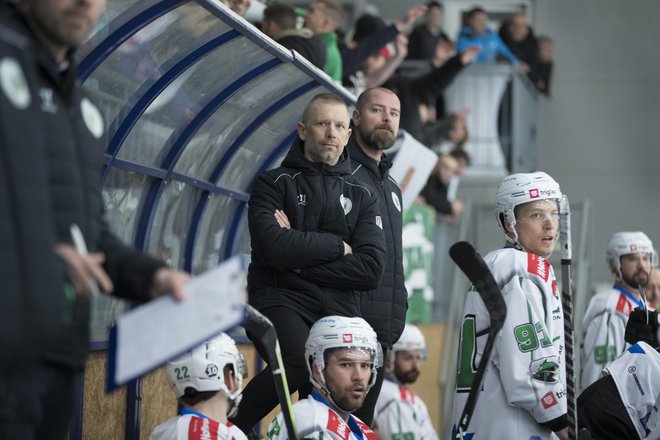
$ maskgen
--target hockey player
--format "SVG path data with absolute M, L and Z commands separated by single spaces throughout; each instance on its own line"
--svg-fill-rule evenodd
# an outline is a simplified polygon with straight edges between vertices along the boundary
M 382 366 L 382 351 L 375 332 L 364 319 L 335 316 L 328 316 L 317 321 L 312 327 L 305 346 L 305 356 L 313 389 L 312 393 L 307 399 L 299 401 L 292 406 L 297 425 L 299 437 L 307 439 L 366 440 L 377 440 L 375 433 L 365 424 L 350 414 L 362 406 L 366 396 L 376 379 L 376 369 Z M 288 438 L 282 413 L 269 425 L 268 436 L 269 440 L 284 440 Z
M 578 398 L 578 423 L 589 430 L 593 437 L 600 440 L 660 439 L 660 364 L 660 354 L 656 349 L 660 348 L 660 319 L 657 311 L 650 312 L 638 307 L 630 315 L 625 331 L 625 341 L 633 345 L 622 355 L 607 366 L 604 371 L 605 375 L 589 386 Z
M 156 427 L 150 436 L 150 440 L 189 440 L 198 439 L 221 440 L 248 440 L 244 433 L 227 421 L 227 417 L 235 414 L 241 399 L 242 381 L 246 371 L 245 360 L 238 350 L 234 341 L 224 332 L 207 341 L 166 365 L 166 372 L 170 383 L 182 408 L 179 415 Z
M 385 366 L 386 377 L 377 401 L 375 418 L 373 427 L 380 440 L 395 440 L 399 439 L 414 440 L 437 440 L 438 437 L 431 423 L 430 418 L 426 405 L 413 391 L 409 386 L 415 382 L 419 376 L 421 363 L 426 359 L 426 346 L 424 337 L 420 330 L 414 325 L 406 324 L 402 335 L 387 354 Z
M 524 439 L 549 439 L 553 432 L 561 439 L 567 438 L 564 348 L 563 313 L 553 268 L 546 259 L 553 251 L 558 235 L 558 207 L 561 197 L 560 186 L 544 171 L 526 174 L 514 174 L 502 179 L 497 190 L 495 210 L 497 221 L 508 242 L 505 248 L 488 253 L 485 260 L 502 292 L 507 308 L 507 316 L 493 348 L 491 360 L 486 370 L 480 394 L 467 432 L 462 433 L 462 438 L 479 440 Z M 466 299 L 461 333 L 453 416 L 454 424 L 454 435 L 481 357 L 490 324 L 489 314 L 478 293 L 471 289 Z
M 607 260 L 615 279 L 613 288 L 596 294 L 591 298 L 583 320 L 583 329 L 584 333 L 581 353 L 582 359 L 581 387 L 582 391 L 601 376 L 601 371 L 626 350 L 627 346 L 624 340 L 626 323 L 632 310 L 638 307 L 647 307 L 638 289 L 648 283 L 653 261 L 658 258 L 651 241 L 643 232 L 617 232 L 612 236 L 608 245 Z

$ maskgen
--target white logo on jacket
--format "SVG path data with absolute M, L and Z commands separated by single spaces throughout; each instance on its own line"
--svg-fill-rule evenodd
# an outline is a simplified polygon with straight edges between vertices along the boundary
M 31 104 L 31 96 L 27 81 L 23 71 L 17 59 L 7 57 L 0 60 L 0 87 L 8 99 L 17 109 L 22 110 L 26 109 Z
M 95 138 L 100 139 L 104 132 L 104 121 L 100 111 L 88 98 L 83 98 L 81 101 L 81 111 L 83 119 L 88 129 Z
M 306 206 L 306 195 L 304 194 L 299 194 L 298 193 L 297 198 L 298 205 L 305 206 Z
M 53 99 L 54 93 L 53 89 L 49 88 L 40 88 L 39 93 L 41 100 L 41 110 L 45 112 L 54 114 L 58 112 L 58 107 L 55 103 Z
M 401 202 L 397 194 L 393 191 L 391 194 L 392 199 L 395 206 L 398 211 L 401 212 L 402 210 L 401 206 Z
M 340 195 L 340 203 L 344 211 L 344 215 L 348 215 L 352 208 L 352 202 L 349 198 L 345 197 L 342 193 L 342 195 Z

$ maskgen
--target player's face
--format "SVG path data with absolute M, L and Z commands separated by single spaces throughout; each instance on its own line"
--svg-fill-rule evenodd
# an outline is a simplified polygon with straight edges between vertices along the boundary
M 348 412 L 353 412 L 361 407 L 367 394 L 367 388 L 372 372 L 372 358 L 368 353 L 362 350 L 340 349 L 330 354 L 326 363 L 324 372 L 326 385 L 330 393 L 333 400 L 341 410 Z
M 649 279 L 649 275 L 651 271 L 651 258 L 649 254 L 645 253 L 622 255 L 620 259 L 621 267 L 621 274 L 624 282 L 634 288 L 646 285 Z
M 69 50 L 80 46 L 89 36 L 105 6 L 106 0 L 23 0 L 19 5 L 20 10 L 27 16 L 37 34 L 47 47 L 55 52 L 56 57 L 64 54 Z
M 298 133 L 300 137 L 304 142 L 304 153 L 306 158 L 312 162 L 323 163 L 330 165 L 335 165 L 338 161 L 350 136 L 349 120 L 348 111 L 345 105 L 341 104 L 319 102 L 315 106 L 312 112 L 309 121 L 299 123 L 298 128 Z
M 423 354 L 421 350 L 411 350 L 407 351 L 398 351 L 396 355 L 394 373 L 400 384 L 411 384 L 415 382 L 419 376 L 421 366 L 423 362 Z
M 520 205 L 517 209 L 515 227 L 519 238 L 519 242 L 526 251 L 532 253 L 545 257 L 549 256 L 553 251 L 558 232 L 558 210 L 557 203 L 553 200 L 541 200 Z
M 646 287 L 646 291 L 647 299 L 653 304 L 656 309 L 660 309 L 660 269 L 654 268 L 651 273 L 649 279 L 648 283 Z
M 357 131 L 357 136 L 362 144 L 374 150 L 385 150 L 393 146 L 399 129 L 400 115 L 400 103 L 398 97 L 391 92 L 378 89 L 363 92 L 368 93 L 368 97 L 365 101 L 361 102 L 360 108 L 356 109 L 353 114 L 353 122 Z

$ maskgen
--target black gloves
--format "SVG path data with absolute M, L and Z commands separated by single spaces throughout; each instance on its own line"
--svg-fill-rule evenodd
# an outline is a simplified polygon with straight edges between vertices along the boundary
M 660 325 L 658 311 L 648 311 L 648 324 L 647 321 L 647 311 L 642 308 L 637 308 L 630 314 L 625 331 L 625 338 L 626 342 L 633 344 L 639 341 L 646 342 L 654 348 L 660 348 L 660 343 L 658 340 L 658 329 Z

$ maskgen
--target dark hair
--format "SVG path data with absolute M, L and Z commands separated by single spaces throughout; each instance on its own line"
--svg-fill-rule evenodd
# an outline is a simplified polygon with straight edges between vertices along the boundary
M 275 23 L 283 30 L 295 28 L 297 16 L 294 7 L 285 3 L 278 3 L 268 6 L 263 13 L 263 20 L 268 20 Z
M 209 391 L 199 392 L 191 387 L 185 389 L 184 395 L 179 397 L 178 401 L 183 404 L 190 407 L 202 402 L 210 399 L 216 395 L 220 391 Z
M 467 19 L 471 19 L 475 14 L 480 13 L 486 14 L 485 10 L 483 8 L 479 7 L 474 7 L 474 8 L 467 12 L 466 17 Z
M 471 163 L 471 158 L 469 154 L 464 150 L 461 148 L 453 148 L 448 154 L 452 157 L 457 160 L 461 160 L 465 161 L 465 162 L 468 167 Z
M 356 21 L 355 26 L 355 31 L 353 37 L 354 42 L 359 42 L 365 38 L 386 28 L 387 27 L 385 23 L 382 18 L 369 14 L 364 14 Z
M 440 9 L 444 9 L 443 5 L 442 3 L 438 1 L 433 0 L 427 2 L 426 5 L 429 9 L 433 7 L 436 7 Z

